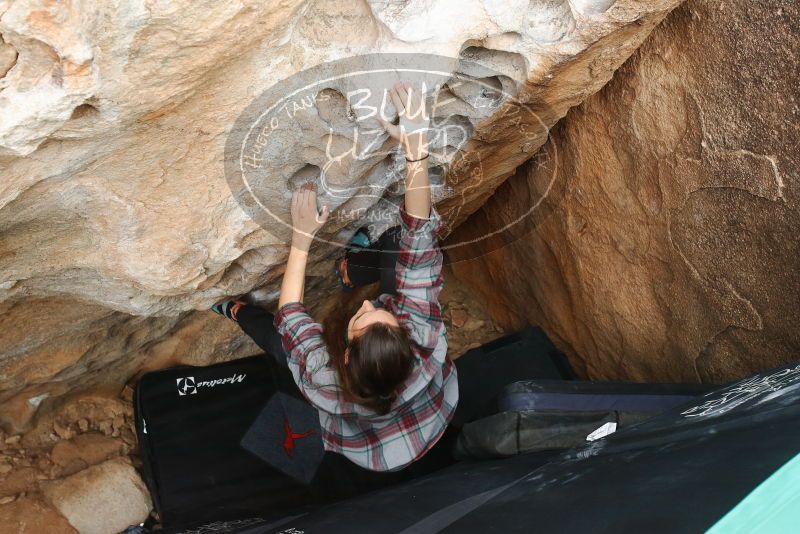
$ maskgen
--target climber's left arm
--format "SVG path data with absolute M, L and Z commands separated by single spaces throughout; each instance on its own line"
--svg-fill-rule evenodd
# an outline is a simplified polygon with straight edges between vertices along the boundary
M 398 113 L 399 125 L 391 124 L 379 114 L 377 118 L 392 138 L 400 142 L 404 149 L 407 165 L 405 208 L 408 214 L 415 218 L 429 219 L 431 204 L 431 196 L 428 169 L 428 131 L 430 124 L 429 114 L 426 108 L 425 97 L 420 88 L 414 87 L 407 83 L 397 83 L 387 90 Z
M 323 208 L 321 214 L 317 209 L 317 193 L 313 186 L 307 185 L 300 188 L 293 193 L 291 209 L 293 228 L 292 243 L 281 287 L 279 301 L 279 307 L 292 302 L 302 302 L 304 294 L 304 282 L 309 250 L 315 234 L 324 224 L 327 220 L 329 213 L 327 206 Z

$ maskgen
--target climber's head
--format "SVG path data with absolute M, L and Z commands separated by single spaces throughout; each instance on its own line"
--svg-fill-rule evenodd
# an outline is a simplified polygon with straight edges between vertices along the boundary
M 347 340 L 354 340 L 361 336 L 372 325 L 378 323 L 384 323 L 388 325 L 398 327 L 399 324 L 396 318 L 389 312 L 381 308 L 377 308 L 368 300 L 364 300 L 360 308 L 353 314 L 348 323 L 347 328 Z
M 387 413 L 397 394 L 399 388 L 411 374 L 415 359 L 408 334 L 399 324 L 396 318 L 387 311 L 374 306 L 367 299 L 350 318 L 342 338 L 344 349 L 340 352 L 334 347 L 332 358 L 339 376 L 340 385 L 351 402 L 357 403 L 367 407 L 380 414 Z

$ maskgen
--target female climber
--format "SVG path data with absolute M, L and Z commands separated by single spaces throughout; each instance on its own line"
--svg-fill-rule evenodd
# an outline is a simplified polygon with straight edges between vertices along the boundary
M 281 287 L 277 313 L 273 316 L 261 308 L 230 300 L 214 306 L 214 310 L 233 319 L 267 352 L 287 364 L 303 396 L 319 411 L 324 448 L 342 454 L 358 465 L 374 471 L 392 471 L 401 469 L 423 456 L 441 437 L 453 415 L 459 397 L 455 367 L 447 355 L 447 341 L 438 298 L 443 284 L 441 273 L 443 257 L 435 234 L 441 220 L 431 202 L 427 164 L 428 153 L 427 130 L 429 123 L 422 94 L 407 84 L 397 83 L 388 91 L 400 117 L 398 126 L 378 118 L 391 137 L 403 146 L 407 163 L 406 190 L 400 213 L 401 224 L 385 232 L 375 243 L 361 242 L 368 236 L 360 230 L 335 268 L 345 290 L 380 281 L 380 296 L 374 301 L 365 300 L 352 316 L 334 317 L 324 327 L 313 320 L 303 304 L 305 272 L 310 245 L 329 215 L 327 208 L 318 213 L 315 187 L 304 186 L 293 193 L 291 208 L 293 227 L 292 244 Z

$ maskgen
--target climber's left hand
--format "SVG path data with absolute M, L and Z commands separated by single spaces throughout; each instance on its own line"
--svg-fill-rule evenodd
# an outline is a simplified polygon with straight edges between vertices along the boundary
M 329 209 L 325 205 L 320 212 L 317 208 L 317 193 L 316 186 L 312 184 L 306 184 L 294 191 L 292 198 L 291 211 L 293 230 L 292 245 L 302 250 L 308 250 L 314 237 L 326 222 L 329 216 Z

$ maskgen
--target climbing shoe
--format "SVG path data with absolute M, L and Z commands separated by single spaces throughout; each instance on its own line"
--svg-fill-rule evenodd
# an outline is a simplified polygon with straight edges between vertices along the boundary
M 352 284 L 347 276 L 347 257 L 340 257 L 335 262 L 335 272 L 341 288 L 343 292 L 348 293 L 352 292 L 354 290 L 355 286 Z
M 350 250 L 355 249 L 368 247 L 371 243 L 369 233 L 366 227 L 362 227 L 356 231 L 347 244 L 346 248 Z
M 211 307 L 211 310 L 232 320 L 237 321 L 237 313 L 240 308 L 243 304 L 242 302 L 235 300 L 225 300 Z

